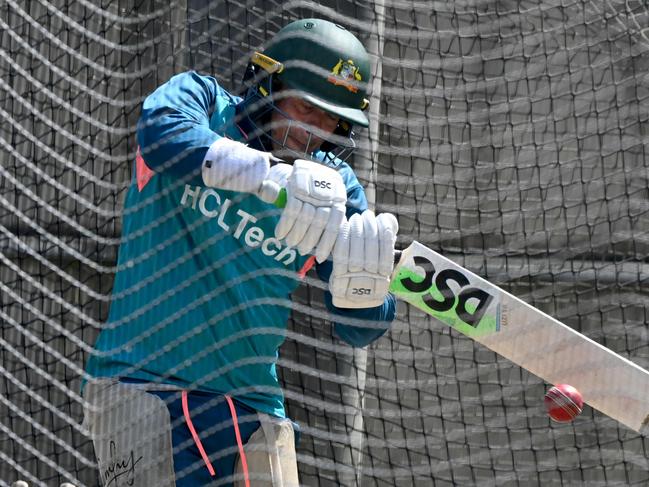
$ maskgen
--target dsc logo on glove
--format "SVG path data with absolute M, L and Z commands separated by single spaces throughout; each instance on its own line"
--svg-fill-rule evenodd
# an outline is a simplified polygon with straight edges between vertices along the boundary
M 314 182 L 314 186 L 317 188 L 322 188 L 331 189 L 332 187 L 331 183 L 325 180 L 320 180 L 322 181 L 316 180 Z
M 372 291 L 368 288 L 353 288 L 352 290 L 352 294 L 355 295 L 370 295 Z

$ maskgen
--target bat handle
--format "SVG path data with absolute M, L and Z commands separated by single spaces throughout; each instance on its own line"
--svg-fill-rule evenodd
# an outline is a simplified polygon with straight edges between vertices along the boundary
M 281 188 L 277 197 L 273 203 L 277 208 L 283 208 L 286 206 L 287 200 L 287 193 L 286 188 Z

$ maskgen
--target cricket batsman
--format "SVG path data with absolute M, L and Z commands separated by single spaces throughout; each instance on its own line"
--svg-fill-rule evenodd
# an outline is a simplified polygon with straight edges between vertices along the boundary
M 370 68 L 369 56 L 358 39 L 343 27 L 321 19 L 303 19 L 283 27 L 260 52 L 253 53 L 244 78 L 242 97 L 228 93 L 212 78 L 191 71 L 174 76 L 145 99 L 137 129 L 138 152 L 123 211 L 123 230 L 109 316 L 86 367 L 91 379 L 84 384 L 85 420 L 94 444 L 102 485 L 148 487 L 195 486 L 297 486 L 296 427 L 286 416 L 275 364 L 291 309 L 289 298 L 311 266 L 328 286 L 324 303 L 335 316 L 335 334 L 354 347 L 364 347 L 384 334 L 395 315 L 396 300 L 388 291 L 398 224 L 394 215 L 369 212 L 364 191 L 346 160 L 354 150 L 353 127 L 368 127 L 366 94 Z M 282 209 L 272 203 L 285 197 Z

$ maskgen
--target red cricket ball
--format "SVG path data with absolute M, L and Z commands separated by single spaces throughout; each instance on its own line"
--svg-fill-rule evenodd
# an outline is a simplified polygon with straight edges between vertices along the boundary
M 554 421 L 561 422 L 570 422 L 582 412 L 583 406 L 583 399 L 580 392 L 572 386 L 567 384 L 559 384 L 550 388 L 545 395 L 544 402 L 549 415 Z

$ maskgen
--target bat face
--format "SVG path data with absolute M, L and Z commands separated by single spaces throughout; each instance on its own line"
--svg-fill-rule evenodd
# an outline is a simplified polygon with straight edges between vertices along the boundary
M 415 241 L 410 247 L 404 251 L 391 280 L 391 290 L 394 294 L 470 337 L 476 337 L 497 332 L 500 328 L 500 309 L 497 292 L 477 282 L 474 275 L 435 253 Z
M 649 373 L 637 365 L 462 267 L 419 243 L 413 242 L 402 254 L 391 279 L 390 290 L 399 298 L 419 308 L 434 318 L 464 334 L 551 384 L 571 384 L 583 394 L 584 401 L 594 408 L 639 432 L 649 435 Z

